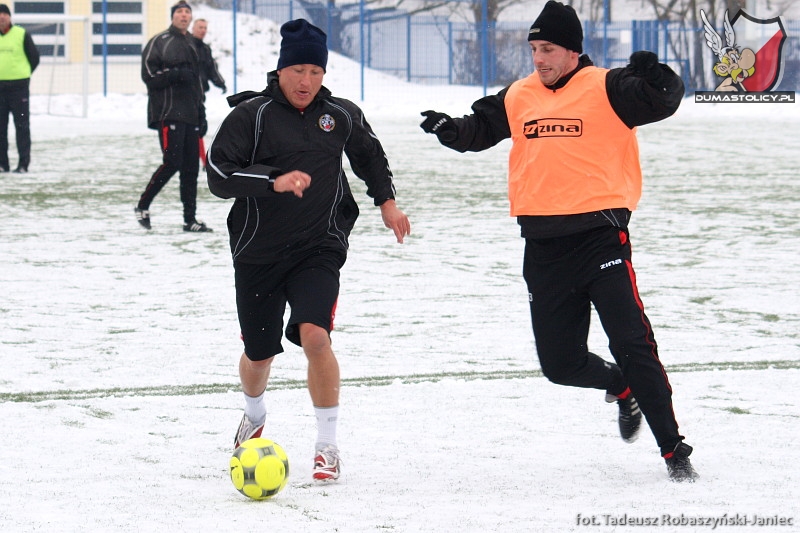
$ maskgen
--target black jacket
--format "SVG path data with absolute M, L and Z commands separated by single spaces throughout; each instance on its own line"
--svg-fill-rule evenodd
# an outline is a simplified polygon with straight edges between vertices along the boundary
M 230 96 L 227 101 L 235 107 L 221 125 L 209 149 L 207 163 L 208 184 L 212 193 L 221 198 L 235 198 L 227 222 L 233 259 L 244 263 L 269 264 L 322 248 L 334 249 L 346 253 L 349 236 L 359 212 L 343 168 L 343 155 L 346 155 L 355 174 L 366 183 L 368 194 L 377 206 L 394 197 L 393 177 L 384 150 L 358 107 L 350 101 L 332 96 L 324 86 L 310 105 L 302 112 L 289 103 L 279 88 L 277 72 L 268 73 L 268 87 L 262 92 L 248 92 Z M 311 184 L 299 199 L 291 193 L 277 193 L 272 190 L 272 182 L 278 175 L 298 169 L 311 175 Z
M 29 62 L 32 72 L 35 71 L 40 62 L 40 55 L 38 50 L 29 32 L 26 31 L 23 43 L 24 51 L 27 58 Z
M 219 88 L 225 91 L 226 87 L 225 81 L 218 69 L 216 61 L 214 60 L 210 46 L 200 39 L 192 36 L 192 42 L 197 52 L 199 60 L 199 72 L 204 93 L 210 89 L 209 81 Z
M 192 125 L 198 125 L 202 122 L 201 109 L 204 95 L 199 74 L 199 59 L 190 34 L 184 34 L 171 25 L 169 29 L 154 36 L 147 44 L 142 53 L 142 61 L 141 76 L 148 89 L 148 128 L 159 129 L 161 122 L 170 121 L 182 122 Z
M 606 76 L 606 94 L 612 108 L 626 126 L 631 128 L 662 120 L 670 116 L 677 110 L 684 95 L 684 84 L 680 77 L 665 65 L 659 65 L 662 73 L 661 78 L 648 83 L 630 67 L 610 69 Z M 452 119 L 458 131 L 455 140 L 441 143 L 460 152 L 484 150 L 511 136 L 504 102 L 508 86 L 498 93 L 478 100 L 472 104 L 473 115 Z M 582 232 L 600 226 L 614 226 L 626 229 L 631 213 L 626 209 L 610 209 L 605 211 L 570 215 L 546 216 L 518 216 L 523 238 L 550 238 Z M 557 91 L 568 83 L 577 71 L 593 64 L 588 56 L 581 55 L 577 69 L 558 81 L 551 89 Z

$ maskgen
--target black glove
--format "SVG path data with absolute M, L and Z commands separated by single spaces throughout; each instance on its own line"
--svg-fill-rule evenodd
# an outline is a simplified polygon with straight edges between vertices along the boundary
M 171 68 L 166 71 L 167 79 L 170 84 L 175 84 L 180 83 L 181 77 L 181 69 L 177 68 Z
M 208 125 L 206 117 L 206 111 L 204 105 L 199 107 L 198 116 L 199 120 L 198 133 L 199 137 L 201 138 L 205 136 L 208 130 Z
M 197 77 L 193 70 L 187 68 L 175 67 L 167 70 L 167 79 L 171 85 L 191 83 Z
M 192 69 L 186 68 L 179 69 L 180 74 L 179 78 L 180 82 L 186 84 L 191 83 L 198 79 L 197 75 Z
M 220 87 L 222 95 L 223 93 L 224 95 L 227 91 L 226 85 L 224 84 L 223 83 L 221 87 Z
M 449 115 L 431 110 L 421 112 L 422 116 L 426 117 L 420 126 L 425 132 L 435 134 L 441 142 L 453 142 L 457 137 L 457 129 L 452 119 Z
M 638 51 L 633 53 L 630 57 L 628 68 L 635 76 L 643 78 L 649 85 L 656 87 L 658 86 L 663 77 L 663 71 L 658 61 L 658 57 L 655 53 L 648 51 Z

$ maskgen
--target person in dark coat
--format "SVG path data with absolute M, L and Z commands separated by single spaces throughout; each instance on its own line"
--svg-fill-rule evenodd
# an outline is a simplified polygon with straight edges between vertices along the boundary
M 221 198 L 234 199 L 227 222 L 235 277 L 237 310 L 244 348 L 238 367 L 245 399 L 245 410 L 234 440 L 234 447 L 261 434 L 268 415 L 264 397 L 274 355 L 282 352 L 283 318 L 287 303 L 292 308 L 285 331 L 287 340 L 303 348 L 308 362 L 308 388 L 318 422 L 312 477 L 325 482 L 339 478 L 341 466 L 336 436 L 339 407 L 340 370 L 330 340 L 339 289 L 339 273 L 346 260 L 350 233 L 360 212 L 342 166 L 345 154 L 354 173 L 367 184 L 367 193 L 380 208 L 384 224 L 391 229 L 400 244 L 410 232 L 409 218 L 396 206 L 393 178 L 384 149 L 360 110 L 353 102 L 333 96 L 322 84 L 328 55 L 325 33 L 302 18 L 284 24 L 277 70 L 269 73 L 267 88 L 259 92 L 245 92 L 227 98 L 233 109 L 220 126 L 208 152 L 207 175 L 210 191 Z
M 204 93 L 208 92 L 210 88 L 209 82 L 221 89 L 223 94 L 227 92 L 226 82 L 220 72 L 209 45 L 204 41 L 208 28 L 208 20 L 200 18 L 195 20 L 192 26 L 192 36 L 196 39 L 193 43 L 197 49 L 200 65 L 200 75 Z
M 543 374 L 555 384 L 604 390 L 608 403 L 617 403 L 620 435 L 627 443 L 636 440 L 644 413 L 672 481 L 691 482 L 698 477 L 688 457 L 694 449 L 683 441 L 673 409 L 672 389 L 660 359 L 652 327 L 639 294 L 632 262 L 628 223 L 641 195 L 642 179 L 635 127 L 668 118 L 678 109 L 685 91 L 682 79 L 650 51 L 635 51 L 625 68 L 607 69 L 595 67 L 582 51 L 583 29 L 573 7 L 549 0 L 527 34 L 536 71 L 493 95 L 475 101 L 472 114 L 458 119 L 432 110 L 423 112 L 422 130 L 436 135 L 442 145 L 461 152 L 485 150 L 510 137 L 508 188 L 512 216 L 517 217 L 525 243 L 523 268 L 536 347 Z M 588 350 L 588 336 L 592 305 L 597 312 L 609 342 L 613 363 Z
M 214 60 L 210 46 L 204 42 L 208 27 L 208 22 L 204 19 L 196 19 L 192 26 L 192 35 L 194 39 L 193 43 L 197 51 L 200 65 L 200 76 L 204 94 L 203 100 L 205 101 L 205 94 L 209 91 L 210 87 L 209 82 L 213 83 L 216 87 L 220 88 L 223 94 L 228 91 L 224 79 L 219 71 L 216 61 Z M 206 166 L 206 152 L 204 140 L 203 138 L 207 132 L 207 127 L 201 130 L 199 136 L 199 153 L 204 171 Z M 205 110 L 202 115 L 205 116 Z
M 148 88 L 148 127 L 159 132 L 159 142 L 163 157 L 162 163 L 152 175 L 135 208 L 136 219 L 146 229 L 151 230 L 150 205 L 156 196 L 176 172 L 180 174 L 180 196 L 183 207 L 184 232 L 208 232 L 212 231 L 206 224 L 196 219 L 197 183 L 199 168 L 198 138 L 206 127 L 199 59 L 192 37 L 188 30 L 192 17 L 191 5 L 181 1 L 171 8 L 172 24 L 168 29 L 154 36 L 147 44 L 142 53 L 142 79 Z

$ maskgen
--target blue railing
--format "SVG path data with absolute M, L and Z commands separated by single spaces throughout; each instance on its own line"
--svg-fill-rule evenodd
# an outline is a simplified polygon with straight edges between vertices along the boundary
M 278 23 L 298 17 L 306 18 L 327 31 L 331 49 L 361 62 L 362 66 L 391 74 L 407 81 L 417 83 L 475 85 L 502 86 L 529 74 L 533 68 L 530 51 L 525 41 L 530 22 L 499 22 L 486 25 L 456 22 L 428 14 L 412 14 L 396 9 L 368 9 L 364 1 L 348 4 L 307 0 L 228 0 L 231 8 L 270 19 Z M 631 53 L 637 50 L 651 50 L 683 76 L 688 91 L 713 87 L 715 80 L 711 67 L 715 58 L 705 47 L 702 28 L 675 21 L 633 20 L 613 22 L 584 21 L 584 50 L 598 66 L 611 68 L 625 65 Z M 800 76 L 800 21 L 783 21 L 789 36 L 785 48 L 785 69 L 779 90 L 795 90 Z M 219 5 L 225 6 L 225 1 L 217 0 Z

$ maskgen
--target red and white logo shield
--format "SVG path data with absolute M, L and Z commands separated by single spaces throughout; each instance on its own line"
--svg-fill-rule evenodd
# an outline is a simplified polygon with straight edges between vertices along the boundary
M 783 67 L 783 45 L 788 37 L 780 17 L 769 19 L 757 19 L 740 10 L 731 21 L 736 37 L 736 44 L 741 47 L 751 49 L 756 54 L 755 71 L 753 75 L 745 79 L 742 84 L 749 92 L 762 92 L 769 91 L 780 83 Z

